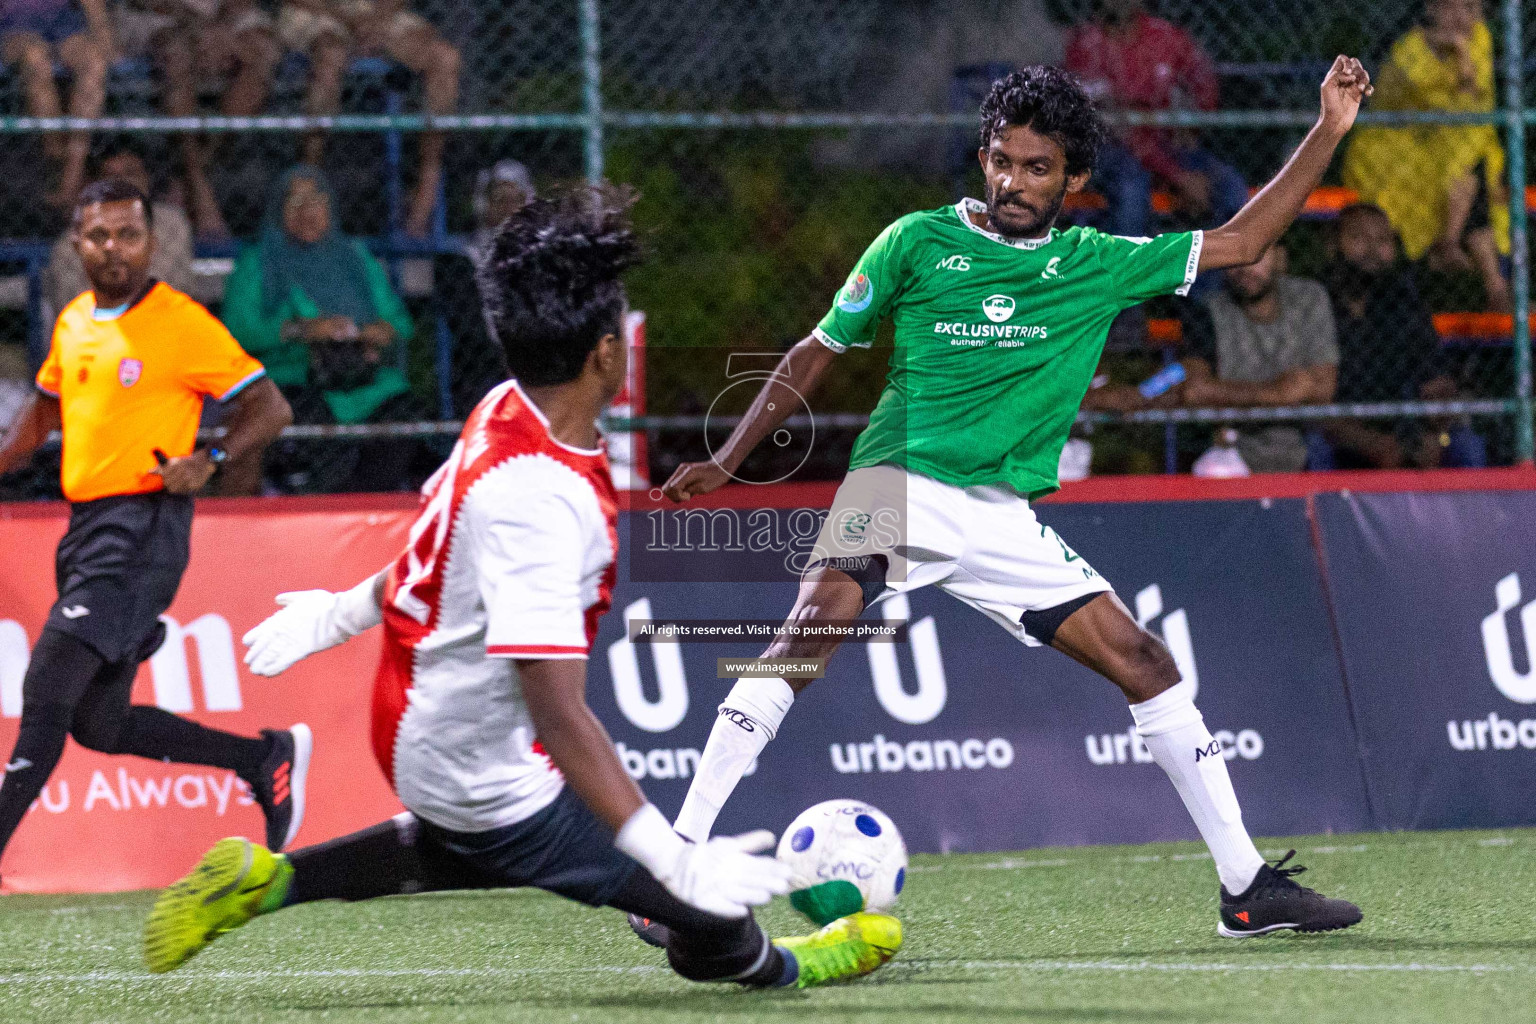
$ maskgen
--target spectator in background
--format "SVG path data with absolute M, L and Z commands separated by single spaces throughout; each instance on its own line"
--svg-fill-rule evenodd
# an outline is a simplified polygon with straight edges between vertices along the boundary
M 1218 84 L 1213 64 L 1192 37 L 1168 21 L 1147 15 L 1140 0 L 1098 0 L 1094 19 L 1075 27 L 1067 43 L 1065 63 L 1104 111 L 1163 111 L 1176 108 L 1215 109 L 1218 99 Z M 1114 234 L 1136 237 L 1151 235 L 1153 183 L 1172 188 L 1182 212 L 1195 224 L 1224 223 L 1248 201 L 1248 190 L 1240 174 L 1200 147 L 1193 133 L 1148 127 L 1119 128 L 1116 139 L 1101 150 L 1093 181 L 1110 202 L 1109 227 Z
M 198 114 L 198 83 L 211 77 L 228 78 L 217 109 L 225 116 L 251 116 L 259 113 L 267 101 L 279 55 L 272 17 L 254 0 L 124 0 L 113 11 L 118 44 L 124 55 L 151 59 L 163 79 L 162 106 L 166 115 L 180 117 Z M 204 148 L 193 134 L 185 134 L 179 141 L 187 180 L 189 202 L 198 237 L 224 239 L 230 235 L 205 174 Z
M 223 308 L 224 321 L 244 349 L 260 360 L 290 403 L 297 423 L 357 423 L 417 419 L 420 412 L 405 378 L 405 344 L 414 334 L 413 322 L 382 268 L 361 241 L 344 237 L 333 223 L 331 191 L 321 173 L 303 164 L 284 173 L 271 191 L 258 244 L 244 248 L 227 283 Z M 412 451 L 405 445 L 374 441 L 336 444 L 306 472 L 310 484 L 321 490 L 394 490 L 404 478 Z
M 426 110 L 432 114 L 452 114 L 457 105 L 460 80 L 460 53 L 425 18 L 404 9 L 404 0 L 286 0 L 277 17 L 279 38 L 285 48 L 309 56 L 311 72 L 307 109 L 313 115 L 333 114 L 339 110 L 343 75 L 352 56 L 387 56 L 422 76 Z M 419 166 L 417 182 L 403 229 L 408 236 L 426 236 L 441 184 L 445 135 L 441 132 L 419 133 Z M 319 166 L 325 141 L 321 133 L 311 133 L 304 142 L 304 162 Z
M 1444 400 L 1457 397 L 1457 385 L 1446 369 L 1432 318 L 1407 268 L 1398 265 L 1398 239 L 1383 210 L 1366 203 L 1345 207 L 1337 221 L 1327 282 L 1337 328 L 1339 356 L 1337 400 L 1341 402 L 1389 402 L 1413 399 Z M 1486 445 L 1465 421 L 1425 430 L 1425 421 L 1403 420 L 1394 427 L 1390 421 L 1330 420 L 1319 432 L 1326 445 L 1313 445 L 1312 468 L 1465 467 L 1487 465 Z
M 105 96 L 105 78 L 115 52 L 111 25 L 103 0 L 17 0 L 0 0 L 0 59 L 18 68 L 28 114 L 38 117 L 60 117 L 64 110 L 53 67 L 56 58 L 71 72 L 72 86 L 68 114 L 80 117 L 98 117 L 102 112 Z M 44 135 L 44 151 L 49 160 L 61 163 L 57 188 L 46 197 L 47 203 L 61 210 L 70 209 L 83 185 L 90 142 L 88 132 L 70 132 L 66 138 L 52 132 Z
M 158 200 L 153 204 L 152 215 L 154 249 L 149 266 L 149 275 L 184 293 L 196 292 L 192 265 L 193 255 L 191 225 L 180 206 Z M 74 247 L 71 229 L 66 229 L 54 243 L 43 277 L 46 317 L 50 321 L 76 297 L 90 288 L 79 256 Z M 120 179 L 128 182 L 146 197 L 152 195 L 151 180 L 144 159 L 136 150 L 123 143 L 110 149 L 100 157 L 96 167 L 95 180 Z
M 476 229 L 463 252 L 439 255 L 434 264 L 437 313 L 446 319 L 453 338 L 453 373 L 451 387 L 454 415 L 464 419 L 490 388 L 509 377 L 503 348 L 489 337 L 475 274 L 497 227 L 536 196 L 533 181 L 528 169 L 517 160 L 504 159 L 478 173 L 473 198 Z
M 1494 125 L 1417 125 L 1359 128 L 1344 161 L 1344 183 L 1385 212 L 1400 237 L 1409 260 L 1427 257 L 1433 270 L 1474 269 L 1482 280 L 1488 308 L 1506 312 L 1511 305 L 1509 285 L 1501 271 L 1501 256 L 1509 253 L 1509 211 L 1504 154 Z M 1374 110 L 1425 110 L 1488 112 L 1495 108 L 1492 38 L 1478 0 L 1427 0 L 1422 23 L 1396 42 L 1377 76 Z
M 1276 243 L 1254 264 L 1227 270 L 1223 288 L 1196 306 L 1185 324 L 1185 340 L 1191 354 L 1183 362 L 1187 377 L 1180 390 L 1180 401 L 1187 406 L 1248 407 L 1318 404 L 1333 401 L 1338 377 L 1339 353 L 1328 295 L 1322 284 L 1286 275 L 1286 251 Z M 1307 468 L 1308 446 L 1299 428 L 1278 424 L 1240 430 L 1237 448 L 1252 472 L 1293 472 Z

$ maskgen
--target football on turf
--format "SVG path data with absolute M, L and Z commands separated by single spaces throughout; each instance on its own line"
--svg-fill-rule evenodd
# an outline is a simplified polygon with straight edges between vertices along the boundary
M 801 813 L 782 834 L 776 856 L 792 869 L 791 905 L 819 926 L 862 910 L 886 911 L 894 905 L 903 887 L 908 860 L 906 846 L 896 826 L 884 812 L 860 800 L 842 799 L 820 802 Z

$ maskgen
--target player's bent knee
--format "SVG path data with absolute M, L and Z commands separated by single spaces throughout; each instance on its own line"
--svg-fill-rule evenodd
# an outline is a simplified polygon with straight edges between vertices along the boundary
M 1144 700 L 1168 689 L 1180 682 L 1181 672 L 1167 648 L 1154 636 L 1142 630 L 1127 656 L 1138 692 Z
M 109 721 L 93 717 L 73 722 L 69 733 L 80 745 L 96 752 L 108 754 L 117 754 L 122 752 L 122 721 Z

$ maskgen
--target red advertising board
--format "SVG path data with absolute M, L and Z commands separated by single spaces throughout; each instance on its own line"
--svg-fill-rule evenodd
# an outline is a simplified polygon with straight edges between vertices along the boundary
M 133 699 L 185 714 L 212 727 L 249 734 L 303 720 L 316 736 L 308 812 L 297 842 L 306 846 L 382 820 L 400 811 L 370 751 L 370 700 L 380 641 L 377 631 L 303 662 L 274 680 L 246 672 L 239 637 L 274 610 L 273 596 L 285 590 L 347 588 L 392 560 L 402 548 L 417 508 L 416 495 L 204 501 L 198 505 L 189 570 L 168 616 L 175 624 L 168 642 L 139 672 Z M 7 892 L 111 891 L 164 885 L 185 871 L 210 844 L 225 835 L 263 836 L 262 816 L 230 772 L 91 753 L 71 741 L 59 768 L 3 856 L 0 877 Z M 1236 481 L 1197 481 L 1186 477 L 1116 478 L 1069 485 L 1040 510 L 1046 521 L 1070 518 L 1075 503 L 1150 502 L 1124 537 L 1189 521 L 1199 501 L 1208 508 L 1270 498 L 1307 498 L 1330 491 L 1503 492 L 1536 490 L 1536 471 L 1527 469 L 1273 476 Z M 69 514 L 65 505 L 0 505 L 0 758 L 16 740 L 27 659 L 55 596 L 53 556 Z M 627 644 L 612 620 L 604 624 L 606 657 L 593 657 L 589 698 L 622 747 L 666 746 L 648 753 L 696 757 L 713 717 L 712 690 L 694 694 L 695 719 L 671 724 L 687 733 L 664 737 L 627 710 L 609 668 Z M 1139 567 L 1079 529 L 1109 560 L 1099 567 L 1131 590 L 1152 582 L 1190 602 L 1212 587 L 1205 577 L 1185 579 L 1199 562 L 1161 541 L 1128 545 L 1158 565 Z M 627 578 L 623 558 L 615 608 L 654 598 L 658 609 L 700 600 L 759 619 L 783 614 L 786 605 L 760 588 L 715 590 L 642 585 Z M 694 503 L 704 508 L 826 508 L 837 485 L 830 483 L 725 488 Z M 1002 633 L 955 613 L 956 653 L 975 647 L 987 665 L 1012 665 L 1015 649 Z M 629 769 L 661 804 L 674 807 L 687 783 L 672 759 L 652 777 L 644 760 Z M 894 736 L 907 720 L 853 715 L 844 707 L 837 727 L 854 736 Z M 826 779 L 809 773 L 828 748 L 802 751 L 792 778 L 847 791 L 854 777 Z M 670 506 L 654 492 L 634 491 L 620 495 L 629 515 Z M 1106 833 L 1083 823 L 1073 841 L 1140 841 L 1152 835 Z M 976 819 L 954 827 L 968 849 L 990 841 Z M 788 750 L 815 731 L 803 715 L 774 749 Z M 1494 591 L 1485 587 L 1468 616 L 1473 626 L 1494 609 Z M 1271 658 L 1233 641 L 1211 647 L 1206 659 L 1231 646 L 1233 658 Z M 898 789 L 863 794 L 909 814 Z M 964 664 L 952 662 L 958 716 Z M 1265 635 L 1262 615 L 1245 626 L 1246 635 Z M 1464 522 L 1440 529 L 1441 539 L 1467 532 Z M 1276 760 L 1282 748 L 1278 733 L 1266 736 Z M 1499 562 L 1494 581 L 1521 569 Z M 1081 729 L 1062 742 L 1081 752 Z M 1481 514 L 1473 502 L 1462 511 L 1468 522 Z M 636 691 L 628 703 L 648 706 L 649 698 Z M 1211 706 L 1220 712 L 1219 687 L 1212 686 Z M 1348 650 L 1329 635 L 1327 650 Z M 843 659 L 843 673 L 860 659 Z
M 369 746 L 369 704 L 379 642 L 378 631 L 304 662 L 275 680 L 253 676 L 244 668 L 239 638 L 274 609 L 273 596 L 284 590 L 348 587 L 394 558 L 402 547 L 415 509 L 415 498 L 368 498 L 366 507 L 335 500 L 201 502 L 194 526 L 191 563 L 168 617 L 180 628 L 135 680 L 134 701 L 156 704 L 216 728 L 247 734 L 303 720 L 316 736 L 308 813 L 297 842 L 313 843 L 382 820 L 400 810 L 376 763 Z M 184 872 L 211 843 L 226 835 L 263 836 L 263 818 L 242 785 L 228 771 L 98 754 L 70 742 L 55 774 L 7 849 L 0 870 L 4 892 L 109 891 L 164 885 Z M 56 597 L 52 556 L 67 523 L 65 506 L 0 507 L 0 542 L 5 571 L 0 573 L 0 751 L 9 752 L 16 739 L 26 658 Z

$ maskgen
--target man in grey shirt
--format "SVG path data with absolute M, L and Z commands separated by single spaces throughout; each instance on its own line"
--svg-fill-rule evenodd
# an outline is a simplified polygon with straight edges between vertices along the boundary
M 179 206 L 158 200 L 153 205 L 153 231 L 155 247 L 149 267 L 150 275 L 178 290 L 202 299 L 194 279 L 192 233 L 187 216 Z M 74 298 L 90 288 L 80 258 L 74 249 L 70 230 L 66 230 L 53 245 L 49 263 L 44 271 L 44 295 L 50 322 Z M 114 178 L 128 181 L 146 195 L 152 194 L 150 177 L 142 157 L 132 149 L 121 147 L 109 151 L 101 157 L 97 167 L 96 181 Z
M 1187 376 L 1180 399 L 1185 406 L 1254 407 L 1330 403 L 1336 393 L 1338 354 L 1332 310 L 1327 292 L 1320 283 L 1286 275 L 1286 251 L 1276 243 L 1253 265 L 1226 270 L 1225 289 L 1207 298 L 1186 322 L 1186 341 L 1190 354 L 1183 362 Z M 1303 434 L 1296 426 L 1278 424 L 1248 428 L 1239 433 L 1238 450 L 1253 472 L 1293 472 L 1305 469 L 1307 450 Z

